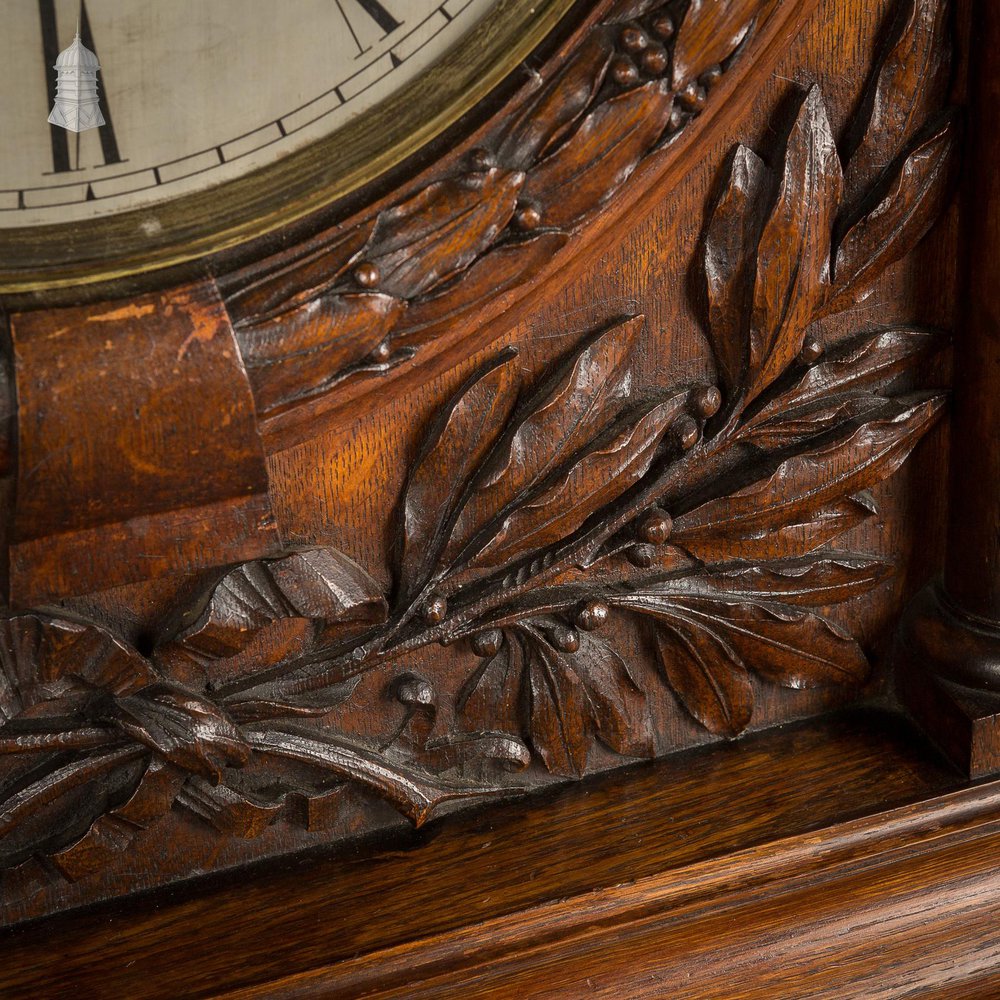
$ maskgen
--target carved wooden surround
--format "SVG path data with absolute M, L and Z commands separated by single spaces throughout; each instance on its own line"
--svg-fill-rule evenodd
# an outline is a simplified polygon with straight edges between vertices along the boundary
M 892 701 L 891 638 L 910 598 L 942 566 L 950 338 L 956 327 L 957 188 L 968 10 L 943 1 L 606 0 L 576 11 L 557 44 L 419 165 L 302 231 L 210 262 L 204 276 L 52 309 L 9 303 L 11 417 L 7 431 L 9 604 L 0 645 L 0 850 L 3 921 L 9 923 L 231 866 L 423 822 L 461 807 L 507 809 L 499 800 L 862 701 Z M 934 591 L 913 605 L 894 658 L 919 721 L 973 770 L 996 770 L 982 699 L 997 668 L 996 635 L 978 607 L 979 673 L 963 662 L 932 676 L 944 639 Z M 990 533 L 985 501 L 969 517 Z

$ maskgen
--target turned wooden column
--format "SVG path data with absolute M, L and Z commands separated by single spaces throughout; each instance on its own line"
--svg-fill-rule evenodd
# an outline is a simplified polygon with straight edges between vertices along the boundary
M 971 68 L 969 129 L 963 197 L 963 278 L 962 311 L 956 329 L 947 553 L 943 576 L 918 595 L 903 622 L 899 642 L 901 694 L 918 721 L 940 746 L 972 776 L 1000 772 L 1000 279 L 1000 129 L 1000 77 L 994 57 L 1000 46 L 1000 6 L 990 0 L 979 0 L 974 5 L 975 34 Z

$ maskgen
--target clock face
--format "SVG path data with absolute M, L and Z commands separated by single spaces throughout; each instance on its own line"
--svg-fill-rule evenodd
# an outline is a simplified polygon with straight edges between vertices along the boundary
M 60 274 L 53 287 L 91 280 L 99 272 L 129 273 L 192 258 L 234 244 L 310 212 L 371 179 L 445 128 L 529 54 L 569 5 L 568 0 L 282 0 L 170 0 L 15 0 L 3 6 L 0 54 L 0 231 L 0 291 L 47 287 L 45 274 Z M 48 123 L 56 88 L 55 57 L 72 42 L 79 22 L 80 39 L 101 62 L 97 80 L 104 125 L 77 134 Z M 87 264 L 71 259 L 86 244 Z
M 78 0 L 20 0 L 4 12 L 6 49 L 0 62 L 0 132 L 5 139 L 0 166 L 0 227 L 9 228 L 91 218 L 152 204 L 244 175 L 341 128 L 391 93 L 412 85 L 416 76 L 475 27 L 496 0 L 213 0 L 173 0 L 169 3 L 86 0 L 80 38 L 100 59 L 99 94 L 106 125 L 76 134 L 47 123 L 56 77 L 53 67 L 58 52 L 74 39 Z

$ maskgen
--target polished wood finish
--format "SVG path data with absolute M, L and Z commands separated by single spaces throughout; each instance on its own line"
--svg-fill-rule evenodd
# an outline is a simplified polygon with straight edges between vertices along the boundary
M 0 623 L 0 917 L 10 958 L 0 985 L 15 996 L 78 988 L 100 995 L 779 996 L 794 978 L 818 996 L 975 995 L 998 977 L 985 914 L 995 898 L 996 787 L 968 787 L 905 723 L 895 689 L 926 732 L 971 775 L 991 772 L 998 745 L 988 677 L 969 675 L 996 582 L 982 565 L 955 583 L 970 547 L 989 558 L 997 491 L 967 479 L 974 462 L 995 458 L 994 410 L 973 401 L 994 386 L 986 251 L 993 214 L 965 235 L 953 195 L 963 169 L 975 198 L 993 192 L 991 137 L 963 147 L 962 104 L 991 109 L 992 70 L 966 71 L 975 4 L 937 0 L 601 2 L 581 5 L 525 73 L 410 165 L 309 223 L 205 262 L 201 280 L 101 301 L 6 303 L 15 412 L 3 454 L 11 607 Z M 966 279 L 978 304 L 964 326 L 957 305 Z
M 16 507 L 10 551 L 10 601 L 15 608 L 38 607 L 57 600 L 169 573 L 198 570 L 279 550 L 280 543 L 270 503 L 264 453 L 255 422 L 253 400 L 228 317 L 212 281 L 163 293 L 136 297 L 127 304 L 100 310 L 84 307 L 58 311 L 58 326 L 46 312 L 14 315 L 11 323 L 18 416 Z
M 1000 41 L 1000 13 L 993 4 L 976 4 L 977 49 L 973 64 L 973 83 L 970 89 L 970 143 L 967 164 L 964 323 L 964 335 L 957 341 L 955 358 L 957 390 L 955 398 L 950 528 L 944 582 L 949 598 L 966 614 L 1000 627 L 1000 491 L 981 487 L 1000 482 L 1000 398 L 995 390 L 1000 368 L 1000 297 L 990 262 L 1000 250 L 1000 179 L 994 166 L 1000 149 L 1000 140 L 994 127 L 1000 108 L 1000 79 L 988 55 Z M 994 669 L 1000 675 L 1000 661 Z
M 605 996 L 772 996 L 799 977 L 828 996 L 860 997 L 876 986 L 886 991 L 951 986 L 983 973 L 994 959 L 987 915 L 969 924 L 969 909 L 994 888 L 993 852 L 1000 799 L 994 786 L 960 790 L 958 777 L 894 718 L 875 711 L 756 735 L 745 741 L 687 753 L 483 816 L 457 818 L 345 856 L 291 863 L 263 872 L 52 919 L 5 934 L 2 984 L 7 995 L 52 996 L 72 986 L 96 997 L 247 996 L 580 996 L 590 988 Z M 776 927 L 797 928 L 778 953 L 772 952 Z M 826 947 L 852 958 L 840 965 L 818 959 Z M 887 941 L 907 941 L 905 954 L 892 963 Z M 60 941 L 58 971 L 49 961 L 55 940 Z M 683 956 L 698 950 L 697 977 Z
M 1000 488 L 1000 393 L 1000 301 L 993 263 L 1000 249 L 1000 185 L 996 165 L 1000 151 L 995 124 L 1000 108 L 1000 79 L 989 55 L 1000 42 L 1000 15 L 993 4 L 975 4 L 977 40 L 970 90 L 969 148 L 965 166 L 962 335 L 956 339 L 954 409 L 952 422 L 949 531 L 943 579 L 928 586 L 904 616 L 897 644 L 902 698 L 928 733 L 971 777 L 1000 772 Z

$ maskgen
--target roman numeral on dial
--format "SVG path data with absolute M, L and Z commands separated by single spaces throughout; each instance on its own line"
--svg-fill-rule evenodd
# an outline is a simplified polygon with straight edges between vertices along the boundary
M 334 0 L 357 47 L 359 55 L 372 48 L 371 38 L 373 26 L 381 30 L 380 40 L 403 25 L 403 22 L 396 19 L 392 13 L 378 0 Z

